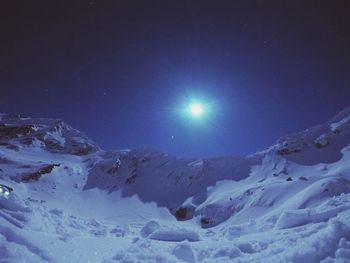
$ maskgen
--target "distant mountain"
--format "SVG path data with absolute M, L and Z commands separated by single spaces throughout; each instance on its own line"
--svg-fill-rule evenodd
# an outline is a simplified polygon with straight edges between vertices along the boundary
M 209 262 L 350 262 L 350 106 L 324 124 L 281 138 L 269 148 L 248 156 L 195 159 L 183 159 L 149 148 L 112 151 L 104 151 L 94 142 L 81 132 L 59 120 L 24 117 L 20 115 L 0 114 L 0 262 Z
M 71 127 L 60 120 L 54 119 L 30 118 L 19 115 L 7 114 L 0 114 L 0 144 L 14 150 L 18 150 L 24 147 L 40 148 L 52 153 L 70 154 L 79 155 L 87 155 L 98 151 L 99 147 L 83 133 Z

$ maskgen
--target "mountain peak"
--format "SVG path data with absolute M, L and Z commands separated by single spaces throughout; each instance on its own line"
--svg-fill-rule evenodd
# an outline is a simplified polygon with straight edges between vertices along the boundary
M 20 148 L 39 148 L 54 153 L 64 153 L 80 155 L 90 154 L 99 150 L 97 144 L 90 139 L 83 133 L 71 127 L 59 119 L 33 118 L 25 117 L 21 115 L 5 114 L 0 114 L 0 144 L 14 150 L 18 150 Z
M 266 150 L 244 157 L 192 158 L 178 158 L 148 147 L 127 150 L 103 151 L 85 135 L 60 120 L 23 117 L 19 115 L 0 114 L 0 240 L 2 244 L 1 255 L 8 262 L 66 262 L 140 262 L 178 262 L 179 258 L 189 262 L 231 262 L 237 260 L 243 262 L 275 261 L 292 262 L 319 262 L 329 258 L 331 263 L 343 258 L 348 259 L 350 229 L 348 223 L 350 216 L 350 112 L 348 108 L 324 124 L 280 138 L 277 143 Z

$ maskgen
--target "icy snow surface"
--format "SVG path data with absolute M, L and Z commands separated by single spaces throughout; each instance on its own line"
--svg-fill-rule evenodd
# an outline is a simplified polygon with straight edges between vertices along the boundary
M 276 144 L 265 150 L 248 156 L 201 159 L 182 159 L 148 148 L 105 152 L 82 133 L 58 120 L 46 119 L 33 119 L 16 115 L 0 114 L 0 185 L 2 190 L 0 194 L 0 262 L 12 263 L 23 262 L 35 263 L 46 262 L 104 263 L 123 262 L 290 262 L 350 262 L 350 107 L 326 123 L 296 134 L 288 135 L 278 140 Z

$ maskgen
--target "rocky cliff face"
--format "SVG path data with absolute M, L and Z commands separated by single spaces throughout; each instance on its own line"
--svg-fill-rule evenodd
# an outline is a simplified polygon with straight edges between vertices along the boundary
M 22 147 L 43 149 L 49 152 L 56 153 L 80 155 L 86 155 L 96 152 L 100 149 L 94 142 L 81 132 L 74 129 L 60 120 L 52 119 L 30 118 L 19 115 L 3 114 L 0 117 L 0 144 L 10 149 L 17 150 Z
M 87 182 L 84 189 L 90 189 L 96 187 L 109 192 L 122 190 L 123 196 L 131 196 L 137 194 L 142 201 L 147 202 L 155 201 L 159 206 L 165 206 L 171 209 L 175 209 L 183 203 L 189 197 L 195 195 L 205 199 L 206 193 L 206 187 L 215 185 L 216 181 L 227 179 L 240 180 L 249 176 L 251 166 L 260 162 L 260 157 L 235 157 L 204 159 L 182 159 L 157 151 L 144 148 L 121 152 L 116 152 L 105 157 L 90 170 Z
M 270 262 L 336 262 L 334 260 L 350 260 L 350 229 L 348 225 L 350 217 L 350 108 L 347 108 L 328 122 L 295 134 L 284 136 L 269 148 L 248 156 L 199 159 L 182 159 L 153 149 L 145 148 L 105 152 L 89 138 L 60 120 L 32 118 L 16 115 L 0 114 L 0 255 L 8 262 L 109 262 L 179 262 L 185 258 L 187 262 L 258 262 L 263 258 Z M 173 244 L 185 240 L 193 243 Z

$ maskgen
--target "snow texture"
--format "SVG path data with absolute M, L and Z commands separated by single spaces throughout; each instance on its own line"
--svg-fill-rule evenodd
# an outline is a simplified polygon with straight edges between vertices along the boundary
M 26 262 L 33 263 L 48 262 L 103 263 L 124 262 L 190 262 L 350 262 L 350 107 L 327 122 L 299 133 L 284 136 L 269 148 L 248 156 L 201 159 L 182 159 L 148 148 L 105 152 L 85 135 L 59 120 L 49 119 L 34 119 L 18 115 L 0 114 L 0 262 L 9 263 Z

